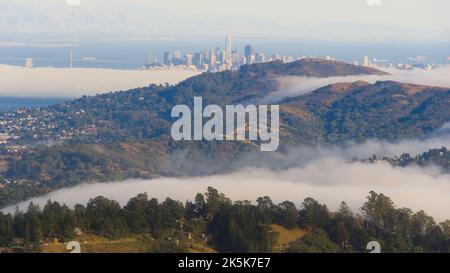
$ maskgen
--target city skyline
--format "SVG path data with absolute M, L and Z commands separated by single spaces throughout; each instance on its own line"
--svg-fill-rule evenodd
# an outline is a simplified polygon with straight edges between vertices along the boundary
M 244 47 L 243 54 L 241 54 L 239 48 L 233 48 L 232 41 L 232 35 L 228 33 L 225 36 L 225 40 L 224 47 L 212 47 L 208 50 L 197 51 L 193 53 L 189 53 L 182 55 L 180 50 L 170 51 L 165 51 L 160 62 L 156 56 L 153 60 L 150 57 L 148 64 L 143 68 L 148 68 L 162 66 L 184 66 L 188 68 L 194 67 L 199 70 L 210 71 L 214 72 L 232 69 L 237 69 L 241 65 L 265 62 L 266 58 L 264 52 L 261 51 L 255 52 L 255 47 L 249 43 Z M 282 60 L 283 62 L 296 60 L 291 56 L 284 56 L 277 54 L 272 54 L 266 61 Z
M 253 44 L 246 44 L 241 52 L 239 47 L 233 47 L 232 38 L 232 34 L 228 33 L 225 36 L 225 42 L 223 48 L 220 46 L 215 47 L 211 46 L 209 50 L 203 50 L 182 54 L 182 50 L 165 51 L 161 59 L 155 57 L 154 59 L 148 58 L 148 63 L 140 69 L 148 69 L 164 67 L 171 67 L 175 66 L 182 67 L 189 69 L 194 68 L 200 71 L 204 71 L 217 72 L 232 69 L 237 69 L 243 65 L 268 62 L 274 61 L 291 62 L 307 58 L 320 58 L 328 60 L 336 60 L 335 56 L 327 55 L 323 56 L 303 55 L 296 56 L 288 55 L 281 55 L 277 53 L 271 53 L 267 55 L 263 51 L 257 50 Z M 446 64 L 433 61 L 430 63 L 427 56 L 420 55 L 409 58 L 403 62 L 394 62 L 387 59 L 372 57 L 364 55 L 352 61 L 353 65 L 359 65 L 367 67 L 372 67 L 395 68 L 404 70 L 417 69 L 422 69 L 429 70 Z

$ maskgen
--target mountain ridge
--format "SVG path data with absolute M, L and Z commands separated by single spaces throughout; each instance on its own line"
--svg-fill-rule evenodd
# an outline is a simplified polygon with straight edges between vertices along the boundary
M 304 73 L 304 63 L 333 65 L 337 62 L 310 60 L 304 60 L 293 64 L 272 63 L 246 66 L 242 70 L 203 74 L 186 80 L 175 86 L 152 85 L 148 87 L 99 95 L 91 97 L 85 96 L 75 101 L 48 107 L 2 113 L 0 117 L 10 119 L 26 129 L 13 131 L 15 135 L 22 136 L 13 144 L 29 146 L 17 154 L 9 155 L 8 151 L 0 150 L 4 168 L 0 172 L 0 185 L 3 179 L 12 183 L 0 189 L 0 207 L 9 204 L 64 187 L 75 185 L 82 182 L 123 180 L 129 178 L 151 178 L 159 176 L 181 176 L 204 175 L 226 172 L 240 167 L 239 160 L 248 153 L 258 152 L 258 144 L 250 141 L 222 142 L 195 141 L 173 141 L 170 136 L 170 127 L 174 119 L 170 117 L 171 108 L 178 103 L 192 106 L 194 96 L 202 96 L 206 104 L 246 104 L 257 100 L 276 90 L 277 77 L 292 73 L 295 66 L 300 66 L 299 73 Z M 406 84 L 390 81 L 380 81 L 373 84 L 358 81 L 351 83 L 340 83 L 328 85 L 306 94 L 280 101 L 280 147 L 278 154 L 282 155 L 290 147 L 305 145 L 338 144 L 350 141 L 361 142 L 374 138 L 393 141 L 420 137 L 434 131 L 450 121 L 450 89 Z M 356 66 L 343 64 L 350 69 Z

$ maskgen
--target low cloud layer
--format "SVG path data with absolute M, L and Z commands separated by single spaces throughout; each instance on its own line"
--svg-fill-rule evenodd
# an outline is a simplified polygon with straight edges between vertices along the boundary
M 381 69 L 391 74 L 386 76 L 366 75 L 340 77 L 318 78 L 288 76 L 279 78 L 280 86 L 278 90 L 269 94 L 264 100 L 265 103 L 278 101 L 284 98 L 297 96 L 305 94 L 327 85 L 343 82 L 365 81 L 371 83 L 375 83 L 376 81 L 391 80 L 406 83 L 434 86 L 445 87 L 450 88 L 450 66 L 448 65 L 431 70 L 424 70 L 420 69 L 414 70 L 385 69 Z
M 79 68 L 71 69 L 65 68 L 40 68 L 28 69 L 23 67 L 4 65 L 0 65 L 0 96 L 23 97 L 38 97 L 75 98 L 85 95 L 93 95 L 113 91 L 126 90 L 141 86 L 146 86 L 153 83 L 167 83 L 174 84 L 199 73 L 191 70 L 166 70 L 150 71 Z M 392 80 L 401 82 L 444 87 L 450 87 L 450 66 L 444 66 L 430 71 L 422 70 L 409 71 L 394 69 L 385 70 L 393 75 L 387 76 L 365 76 L 361 75 L 357 76 L 321 78 L 293 77 L 279 77 L 280 89 L 271 93 L 262 101 L 265 103 L 274 102 L 287 97 L 291 97 L 305 94 L 327 85 L 340 82 L 352 82 L 361 80 L 373 83 L 379 80 Z
M 267 168 L 274 170 L 279 170 L 297 167 L 302 167 L 313 162 L 319 161 L 325 158 L 336 158 L 344 161 L 365 160 L 371 158 L 374 154 L 378 158 L 399 156 L 404 153 L 408 153 L 413 157 L 423 153 L 431 149 L 438 149 L 442 147 L 450 148 L 450 123 L 448 123 L 437 130 L 419 139 L 409 139 L 393 142 L 383 140 L 373 139 L 368 140 L 363 143 L 348 142 L 341 145 L 304 146 L 287 148 L 288 152 L 280 156 L 276 156 L 266 153 L 248 153 L 235 163 L 235 169 L 244 166 L 248 167 Z M 203 166 L 195 165 L 201 170 L 206 170 L 212 163 Z M 181 160 L 186 159 L 181 156 Z
M 132 197 L 139 193 L 147 192 L 151 196 L 161 200 L 167 197 L 182 201 L 192 199 L 196 193 L 205 191 L 208 186 L 212 186 L 223 192 L 234 200 L 254 200 L 258 197 L 268 195 L 276 202 L 287 200 L 294 201 L 298 206 L 305 197 L 312 197 L 326 204 L 332 209 L 336 209 L 341 201 L 347 201 L 354 211 L 358 211 L 369 192 L 373 190 L 390 196 L 399 207 L 407 207 L 416 211 L 423 209 L 438 220 L 450 219 L 450 174 L 443 173 L 436 167 L 422 167 L 412 166 L 405 168 L 393 167 L 386 162 L 370 163 L 354 162 L 352 158 L 367 158 L 374 154 L 385 156 L 392 156 L 407 152 L 414 156 L 431 148 L 450 147 L 450 125 L 449 123 L 428 137 L 420 140 L 409 140 L 393 143 L 374 140 L 361 144 L 348 144 L 343 147 L 338 146 L 322 147 L 300 147 L 294 148 L 281 158 L 261 158 L 261 152 L 258 158 L 253 154 L 243 157 L 238 165 L 240 169 L 230 174 L 184 178 L 161 178 L 149 180 L 129 180 L 125 182 L 118 182 L 99 184 L 85 184 L 68 189 L 64 189 L 18 204 L 20 209 L 26 209 L 30 201 L 43 205 L 49 199 L 72 206 L 78 203 L 85 204 L 93 197 L 101 195 L 118 201 L 123 205 Z M 15 212 L 15 205 L 2 210 L 11 213 Z
M 253 155 L 244 156 L 238 165 L 248 167 L 229 174 L 188 178 L 162 178 L 150 180 L 133 180 L 101 184 L 85 184 L 73 188 L 60 190 L 19 204 L 19 209 L 26 209 L 30 201 L 43 205 L 49 199 L 72 206 L 77 203 L 86 204 L 90 198 L 100 195 L 119 201 L 123 206 L 128 199 L 139 193 L 146 192 L 151 196 L 161 199 L 169 197 L 182 201 L 192 199 L 197 192 L 204 192 L 208 186 L 216 187 L 234 200 L 255 200 L 258 196 L 270 195 L 276 203 L 286 200 L 294 201 L 298 206 L 305 197 L 312 197 L 326 204 L 332 209 L 336 209 L 341 201 L 345 201 L 356 211 L 362 206 L 369 191 L 373 190 L 390 196 L 399 207 L 408 207 L 416 211 L 423 209 L 438 220 L 450 219 L 450 176 L 433 167 L 423 168 L 413 166 L 405 168 L 395 168 L 384 162 L 373 164 L 366 164 L 352 161 L 353 158 L 367 158 L 374 154 L 378 156 L 395 156 L 406 152 L 414 156 L 431 148 L 450 147 L 450 123 L 423 139 L 406 140 L 394 143 L 376 140 L 370 140 L 362 144 L 349 143 L 343 146 L 317 147 L 294 147 L 282 158 L 257 158 Z M 444 67 L 430 71 L 389 71 L 394 76 L 384 77 L 346 77 L 322 79 L 289 78 L 281 90 L 272 94 L 272 100 L 305 93 L 332 82 L 363 80 L 373 82 L 377 80 L 393 80 L 412 83 L 450 87 L 450 67 Z M 94 84 L 108 83 L 99 76 L 103 75 L 106 79 L 120 78 L 125 71 L 100 71 L 98 76 L 92 74 L 81 76 L 85 83 Z M 63 85 L 51 91 L 64 90 L 64 85 L 74 86 L 74 82 L 63 82 L 66 76 L 62 75 L 59 83 Z M 169 73 L 161 70 L 161 72 L 143 72 L 141 80 L 148 81 L 150 77 L 148 73 Z M 6 212 L 14 212 L 15 205 L 2 210 Z M 0 86 L 4 87 L 3 82 L 7 77 L 1 77 Z M 161 78 L 154 76 L 162 82 L 169 81 Z M 46 83 L 37 77 L 36 82 Z M 117 87 L 118 83 L 113 81 L 111 85 Z M 35 88 L 38 84 L 30 87 L 29 92 Z M 104 85 L 105 92 L 111 87 Z M 142 73 L 137 70 L 128 73 Z M 113 89 L 128 89 L 125 87 Z
M 23 67 L 4 65 L 0 65 L 0 96 L 17 97 L 58 98 L 75 98 L 85 95 L 94 95 L 111 91 L 128 90 L 133 88 L 147 86 L 150 84 L 162 84 L 166 83 L 175 84 L 198 73 L 197 71 L 176 69 L 170 70 L 158 70 L 152 71 L 99 69 L 89 68 L 36 68 L 30 69 Z
M 48 195 L 30 200 L 43 206 L 48 199 L 72 206 L 78 203 L 86 204 L 90 198 L 101 195 L 119 201 L 123 206 L 127 200 L 139 193 L 146 192 L 152 197 L 156 197 L 160 200 L 169 197 L 182 201 L 192 199 L 197 192 L 204 192 L 208 186 L 213 186 L 235 200 L 254 200 L 258 197 L 268 195 L 276 202 L 287 200 L 294 201 L 298 206 L 305 197 L 312 197 L 327 204 L 331 209 L 336 209 L 340 202 L 344 200 L 356 211 L 362 206 L 368 193 L 372 190 L 383 193 L 391 197 L 399 207 L 408 207 L 414 210 L 424 210 L 439 220 L 450 219 L 450 198 L 450 175 L 442 174 L 433 168 L 425 169 L 416 167 L 404 168 L 394 168 L 386 163 L 369 164 L 357 163 L 350 163 L 334 158 L 325 158 L 300 168 L 293 168 L 282 171 L 271 171 L 264 169 L 247 169 L 232 174 L 180 179 L 172 178 L 163 178 L 143 181 L 133 180 L 103 184 L 86 184 L 69 189 L 59 190 Z M 26 209 L 29 202 L 23 202 L 18 205 L 20 209 Z M 4 212 L 14 212 L 15 207 L 7 207 Z

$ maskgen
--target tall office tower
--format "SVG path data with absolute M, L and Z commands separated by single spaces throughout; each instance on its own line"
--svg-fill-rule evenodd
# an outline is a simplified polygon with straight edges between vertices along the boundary
M 238 50 L 234 50 L 233 52 L 232 50 L 231 60 L 233 65 L 239 66 L 241 61 L 241 59 L 240 52 Z
M 265 62 L 265 56 L 263 52 L 259 52 L 258 53 L 257 52 L 255 56 L 255 60 L 258 64 L 259 63 Z
M 212 71 L 214 70 L 216 62 L 215 52 L 213 48 L 211 48 L 209 58 L 209 70 Z
M 226 35 L 225 44 L 225 62 L 226 62 L 228 66 L 229 64 L 231 67 L 232 63 L 232 46 L 231 35 L 229 34 Z
M 26 68 L 33 68 L 33 59 L 31 58 L 26 58 L 25 65 Z
M 180 65 L 182 63 L 181 52 L 182 51 L 174 51 L 172 61 L 172 63 L 176 65 Z
M 193 56 L 192 54 L 188 54 L 185 56 L 186 62 L 185 61 L 186 67 L 191 67 L 193 63 Z
M 371 66 L 370 65 L 369 57 L 368 56 L 364 56 L 363 65 L 363 66 L 367 67 Z
M 223 50 L 218 46 L 217 46 L 214 51 L 215 58 L 216 62 L 219 61 L 220 61 L 220 57 L 222 54 Z
M 152 65 L 157 63 L 157 61 L 158 61 L 156 56 L 152 56 L 151 54 L 148 54 L 147 59 L 148 57 L 147 63 L 148 61 L 148 65 Z
M 251 64 L 251 60 L 254 59 L 254 51 L 255 51 L 253 46 L 251 45 L 246 45 L 245 48 L 245 54 L 246 62 L 247 64 Z M 253 57 L 253 58 L 251 57 L 252 55 Z
M 223 64 L 227 64 L 228 62 L 226 50 L 220 50 L 217 55 L 220 63 Z
M 247 59 L 247 64 L 254 64 L 255 62 L 255 55 L 250 55 Z
M 197 53 L 195 53 L 193 57 L 193 63 L 198 69 L 202 69 L 203 67 L 204 61 L 203 57 L 203 53 L 199 52 Z
M 163 57 L 163 61 L 165 65 L 171 65 L 172 63 L 172 54 L 169 52 L 165 52 Z
M 174 51 L 173 58 L 176 59 L 181 59 L 181 51 Z

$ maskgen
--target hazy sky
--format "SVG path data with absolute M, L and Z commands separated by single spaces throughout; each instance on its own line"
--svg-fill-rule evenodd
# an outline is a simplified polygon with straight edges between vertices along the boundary
M 175 37 L 186 36 L 191 37 L 221 35 L 228 32 L 238 37 L 276 37 L 310 39 L 352 40 L 361 41 L 421 41 L 425 40 L 450 41 L 450 1 L 446 0 L 266 0 L 229 0 L 225 1 L 207 0 L 41 0 L 0 0 L 0 39 L 16 38 L 27 36 L 61 38 L 65 37 L 88 38 L 124 38 L 128 36 L 163 37 Z M 67 5 L 70 1 L 74 2 L 81 1 L 81 5 Z M 370 5 L 369 2 L 377 3 L 381 1 L 381 5 Z

